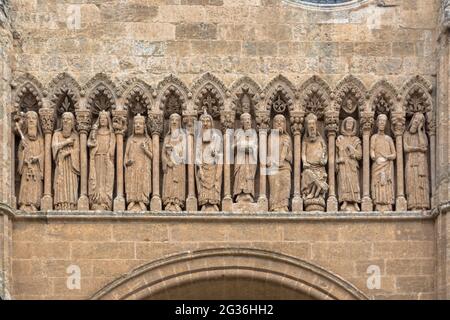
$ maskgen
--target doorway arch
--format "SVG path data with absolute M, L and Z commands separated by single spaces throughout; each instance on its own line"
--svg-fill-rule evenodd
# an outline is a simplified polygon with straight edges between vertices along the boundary
M 264 250 L 244 248 L 214 248 L 183 253 L 160 259 L 141 266 L 113 281 L 93 295 L 91 299 L 133 299 L 137 300 L 148 299 L 205 299 L 205 297 L 212 299 L 258 299 L 262 298 L 303 299 L 351 300 L 368 299 L 366 295 L 352 284 L 338 276 L 320 267 L 300 259 L 275 252 Z M 255 291 L 249 290 L 247 295 L 220 295 L 210 296 L 223 288 L 232 288 L 233 281 L 251 283 Z M 278 296 L 249 296 L 264 287 L 278 292 Z M 190 297 L 184 296 L 189 292 Z

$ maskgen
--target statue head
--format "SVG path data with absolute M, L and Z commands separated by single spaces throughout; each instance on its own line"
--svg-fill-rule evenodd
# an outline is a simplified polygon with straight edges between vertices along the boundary
M 29 138 L 36 138 L 39 132 L 38 129 L 39 129 L 38 114 L 34 111 L 28 111 L 25 115 L 26 123 L 26 127 L 27 133 Z
M 98 126 L 101 127 L 107 127 L 111 129 L 110 120 L 109 112 L 104 110 L 100 111 L 98 119 Z
M 242 111 L 245 113 L 251 112 L 250 111 L 251 105 L 251 101 L 249 96 L 246 94 L 242 97 L 241 102 Z
M 205 109 L 203 114 L 200 116 L 200 120 L 202 124 L 202 128 L 205 129 L 211 129 L 213 125 L 213 120 L 212 116 L 207 113 L 206 109 Z
M 305 118 L 306 124 L 307 136 L 310 138 L 315 139 L 317 136 L 318 135 L 317 130 L 317 116 L 311 113 L 307 115 L 306 120 Z
M 357 125 L 356 120 L 352 117 L 348 117 L 344 119 L 341 126 L 341 133 L 346 136 L 355 136 L 357 132 Z
M 176 113 L 172 113 L 169 118 L 170 133 L 174 133 L 177 130 L 181 128 L 181 117 L 180 115 Z
M 425 118 L 423 114 L 419 112 L 416 113 L 415 112 L 410 122 L 409 130 L 408 131 L 413 134 L 418 132 L 419 130 L 423 130 L 425 121 Z
M 145 133 L 145 128 L 146 126 L 145 121 L 145 117 L 139 114 L 137 114 L 134 118 L 134 134 L 139 135 L 144 135 Z
M 62 115 L 62 131 L 64 136 L 66 137 L 70 136 L 72 132 L 74 129 L 75 122 L 75 118 L 73 114 L 70 112 L 64 112 Z
M 377 118 L 377 125 L 379 132 L 384 132 L 385 130 L 388 118 L 387 117 L 385 114 L 380 114 Z
M 277 130 L 282 134 L 286 132 L 286 120 L 284 116 L 280 114 L 279 114 L 275 116 L 273 120 L 273 129 Z
M 251 129 L 252 122 L 251 119 L 251 115 L 248 113 L 243 113 L 242 115 L 241 113 L 240 120 L 244 130 L 248 130 Z

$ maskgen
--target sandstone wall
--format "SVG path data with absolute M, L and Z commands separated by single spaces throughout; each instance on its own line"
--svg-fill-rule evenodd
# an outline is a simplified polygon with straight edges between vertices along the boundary
M 174 73 L 189 84 L 203 73 L 213 72 L 228 85 L 243 74 L 251 76 L 262 86 L 280 72 L 297 84 L 315 74 L 322 74 L 332 85 L 344 75 L 351 73 L 361 78 L 369 87 L 380 78 L 387 78 L 399 87 L 414 74 L 425 75 L 433 84 L 436 71 L 435 46 L 435 30 L 440 0 L 397 0 L 388 2 L 394 6 L 378 7 L 373 2 L 355 9 L 332 12 L 320 12 L 304 9 L 281 0 L 257 0 L 247 1 L 225 0 L 181 0 L 83 1 L 82 5 L 69 1 L 13 0 L 11 5 L 15 28 L 21 35 L 21 45 L 17 52 L 17 72 L 31 72 L 45 85 L 60 72 L 67 71 L 83 84 L 95 74 L 104 71 L 114 78 L 125 79 L 136 75 L 154 85 L 169 73 Z
M 101 215 L 88 217 L 49 216 L 45 218 L 19 218 L 14 222 L 13 243 L 13 295 L 16 299 L 33 298 L 40 299 L 57 298 L 88 298 L 105 285 L 136 267 L 169 255 L 208 248 L 233 247 L 256 248 L 279 252 L 308 261 L 344 278 L 372 298 L 428 299 L 435 297 L 435 244 L 433 219 L 418 216 L 406 218 L 392 217 L 382 218 L 374 216 L 365 217 L 327 218 L 299 216 L 269 217 L 243 217 L 199 216 L 175 217 L 147 214 L 138 218 Z M 66 284 L 68 275 L 66 271 L 71 264 L 81 268 L 81 290 L 68 290 Z M 370 265 L 379 266 L 381 273 L 381 289 L 369 290 L 366 283 L 369 276 L 367 270 Z

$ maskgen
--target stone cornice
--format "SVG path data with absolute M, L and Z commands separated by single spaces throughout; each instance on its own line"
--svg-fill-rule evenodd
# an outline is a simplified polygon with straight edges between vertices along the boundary
M 16 220 L 84 220 L 112 220 L 114 221 L 125 220 L 186 221 L 193 221 L 197 220 L 206 221 L 240 221 L 244 220 L 273 221 L 309 221 L 313 220 L 330 221 L 341 220 L 352 221 L 385 221 L 422 220 L 435 219 L 437 212 L 433 211 L 413 212 L 389 212 L 385 213 L 375 212 L 360 212 L 356 213 L 336 212 L 313 212 L 285 213 L 254 213 L 250 214 L 240 213 L 230 213 L 222 212 L 203 214 L 202 212 L 194 213 L 181 213 L 159 212 L 98 212 L 89 211 L 69 212 L 50 211 L 30 214 L 23 212 L 16 212 L 15 217 Z
M 13 210 L 9 205 L 2 203 L 0 203 L 0 216 L 3 215 L 5 215 L 11 218 L 12 220 L 15 216 L 14 208 Z

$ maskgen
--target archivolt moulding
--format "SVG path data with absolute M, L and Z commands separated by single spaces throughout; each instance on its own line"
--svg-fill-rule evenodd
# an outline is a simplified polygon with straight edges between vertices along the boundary
M 133 270 L 107 285 L 92 296 L 91 299 L 147 299 L 163 291 L 167 291 L 184 283 L 191 283 L 195 281 L 203 281 L 219 277 L 231 277 L 239 274 L 263 281 L 267 281 L 284 286 L 317 299 L 334 299 L 357 300 L 369 299 L 365 294 L 343 278 L 320 267 L 300 259 L 275 252 L 257 249 L 241 248 L 215 248 L 184 253 L 157 260 Z

